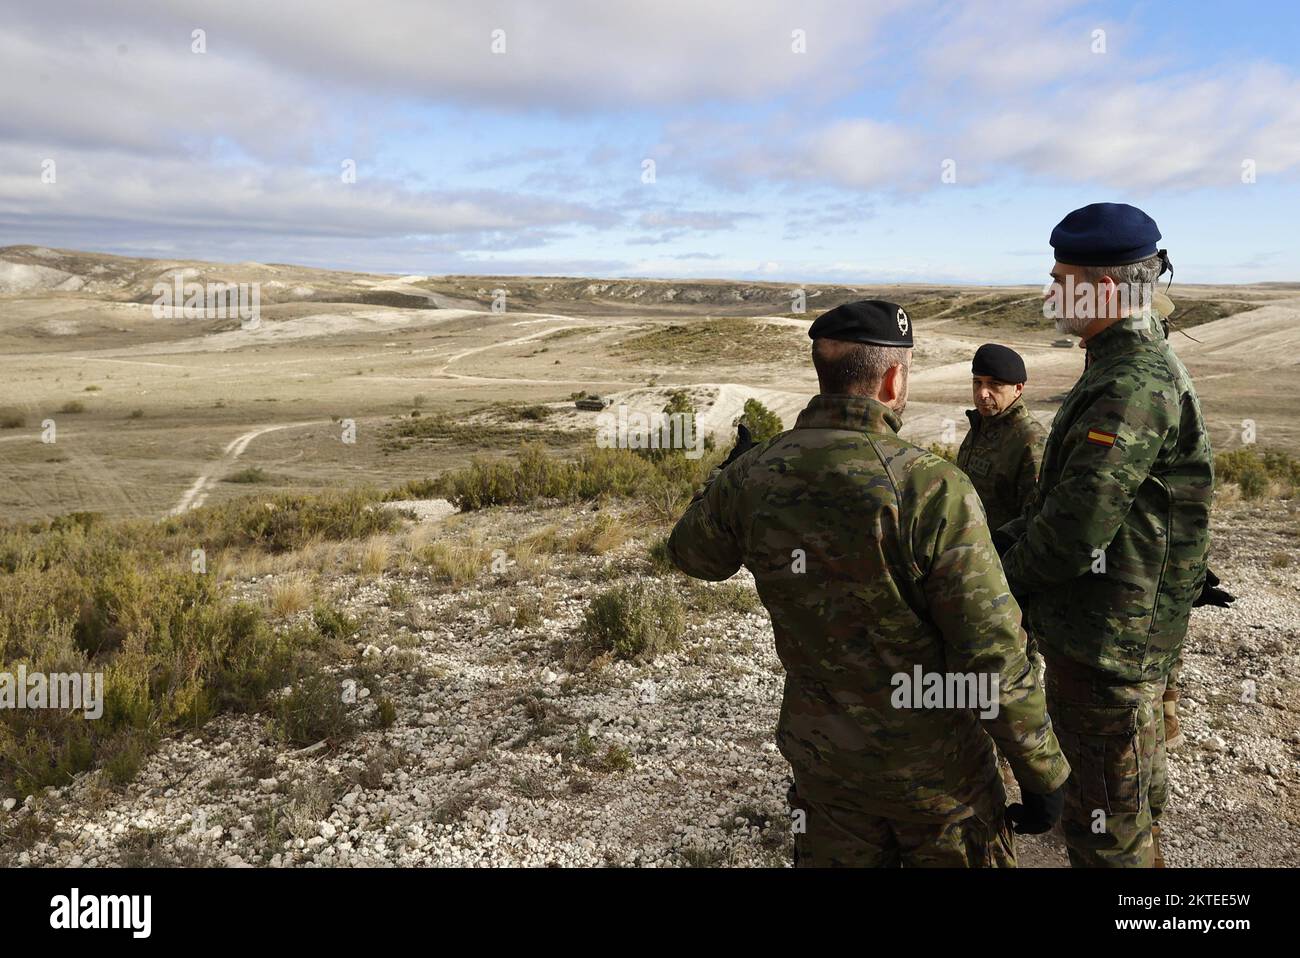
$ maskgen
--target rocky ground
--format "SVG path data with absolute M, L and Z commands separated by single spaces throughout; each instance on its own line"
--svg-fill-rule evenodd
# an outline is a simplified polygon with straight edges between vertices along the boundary
M 0 850 L 0 858 L 22 865 L 215 865 L 242 866 L 457 865 L 585 866 L 784 865 L 790 850 L 784 762 L 772 743 L 782 679 L 767 618 L 754 602 L 747 572 L 734 585 L 693 586 L 671 579 L 686 595 L 688 629 L 680 647 L 643 665 L 603 659 L 582 666 L 576 633 L 591 596 L 617 579 L 671 575 L 645 558 L 654 536 L 627 519 L 631 539 L 595 555 L 566 555 L 516 563 L 457 588 L 438 585 L 410 565 L 374 576 L 339 574 L 332 583 L 338 606 L 362 624 L 350 673 L 362 676 L 349 709 L 362 731 L 302 748 L 283 743 L 267 716 L 221 716 L 196 733 L 166 740 L 128 787 L 112 789 L 91 773 L 65 788 L 2 802 L 0 830 L 26 838 Z M 1232 609 L 1195 612 L 1183 671 L 1185 746 L 1170 754 L 1174 804 L 1167 816 L 1166 853 L 1170 866 L 1300 865 L 1300 718 L 1296 693 L 1300 623 L 1296 513 L 1275 502 L 1267 507 L 1226 506 L 1217 511 L 1213 566 L 1239 599 Z M 560 509 L 496 510 L 448 519 L 428 508 L 421 518 L 443 534 L 487 544 L 520 538 L 548 524 L 567 530 L 590 520 L 590 514 Z M 1022 865 L 1061 866 L 1066 860 L 1056 837 L 1019 840 Z M 244 595 L 267 595 L 267 576 L 247 576 L 235 586 Z M 396 706 L 395 720 L 385 729 L 373 722 L 382 700 Z

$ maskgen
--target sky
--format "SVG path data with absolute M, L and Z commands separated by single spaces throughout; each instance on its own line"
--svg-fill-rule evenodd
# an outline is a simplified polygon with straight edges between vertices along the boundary
M 288 263 L 403 274 L 484 273 L 868 283 L 1043 283 L 1051 266 L 1050 229 L 1070 210 L 1094 201 L 1132 202 L 1156 218 L 1180 282 L 1300 281 L 1300 6 L 1286 0 L 1249 3 L 899 2 L 731 0 L 372 0 L 46 1 L 0 0 L 0 245 L 32 244 L 151 257 Z

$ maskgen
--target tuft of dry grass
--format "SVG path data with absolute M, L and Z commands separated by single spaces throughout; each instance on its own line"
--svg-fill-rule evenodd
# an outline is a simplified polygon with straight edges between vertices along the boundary
M 310 606 L 313 600 L 314 592 L 312 585 L 306 578 L 299 574 L 274 580 L 270 590 L 269 605 L 273 616 L 284 618 L 304 610 Z
M 362 576 L 373 577 L 381 575 L 387 567 L 392 553 L 392 544 L 386 536 L 376 536 L 367 540 L 360 548 L 357 560 L 357 570 Z
M 491 550 L 475 540 L 462 543 L 436 541 L 420 549 L 417 557 L 433 580 L 456 586 L 463 585 L 472 581 L 489 568 L 491 561 Z
M 567 537 L 563 542 L 564 551 L 587 555 L 602 555 L 619 546 L 631 536 L 631 531 L 621 519 L 609 512 L 602 512 L 593 521 L 581 526 Z

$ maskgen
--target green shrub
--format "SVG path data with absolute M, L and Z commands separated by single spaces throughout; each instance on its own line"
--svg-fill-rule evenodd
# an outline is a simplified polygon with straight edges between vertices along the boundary
M 297 746 L 308 746 L 324 739 L 339 740 L 353 732 L 354 724 L 343 701 L 341 680 L 336 676 L 322 670 L 313 669 L 300 676 L 290 692 L 278 701 L 276 707 L 276 728 L 286 741 Z
M 469 467 L 445 473 L 438 482 L 439 491 L 461 510 L 473 510 L 495 505 L 531 504 L 546 498 L 566 502 L 591 500 L 604 496 L 638 499 L 653 499 L 664 495 L 687 499 L 703 481 L 719 458 L 715 453 L 692 460 L 680 454 L 651 457 L 632 450 L 590 448 L 574 460 L 554 459 L 540 443 L 524 443 L 513 460 L 474 460 Z
M 755 398 L 749 398 L 744 405 L 741 420 L 747 427 L 755 443 L 761 443 L 781 433 L 784 429 L 781 419 Z
M 242 505 L 166 522 L 107 521 L 95 513 L 74 513 L 46 522 L 0 526 L 0 670 L 12 673 L 24 664 L 29 672 L 103 673 L 103 715 L 89 722 L 81 711 L 0 709 L 0 784 L 24 794 L 48 785 L 64 785 L 77 773 L 101 766 L 110 782 L 130 781 L 155 741 L 177 730 L 197 728 L 220 710 L 253 711 L 268 706 L 272 694 L 317 657 L 326 630 L 332 636 L 349 631 L 343 617 L 320 617 L 321 628 L 303 622 L 280 634 L 272 630 L 259 606 L 231 600 L 217 573 L 220 556 L 211 551 L 207 573 L 193 571 L 189 551 L 202 539 L 196 531 L 211 531 L 213 541 L 277 542 L 323 533 L 346 534 L 349 522 L 333 519 L 337 501 L 296 507 L 297 522 L 277 529 L 280 537 L 253 537 L 239 521 Z
M 1242 499 L 1257 500 L 1267 492 L 1272 481 L 1282 485 L 1284 497 L 1293 497 L 1300 486 L 1300 460 L 1280 450 L 1258 450 L 1254 445 L 1215 455 L 1215 480 L 1220 483 L 1234 483 L 1240 488 Z
M 678 596 L 663 584 L 654 580 L 641 580 L 630 584 L 614 586 L 597 596 L 590 604 L 581 627 L 581 633 L 592 651 L 596 653 L 612 653 L 616 658 L 648 660 L 676 646 L 685 630 L 685 614 L 683 606 Z
M 76 414 L 83 413 L 86 409 L 85 404 L 79 400 L 72 400 L 65 403 L 56 410 L 61 414 Z
M 318 603 L 313 610 L 313 621 L 320 634 L 327 638 L 345 640 L 356 634 L 359 630 L 358 623 L 344 613 L 324 603 Z
M 282 494 L 243 498 L 194 510 L 165 521 L 162 528 L 170 535 L 184 533 L 210 551 L 230 547 L 251 547 L 278 553 L 300 548 L 313 540 L 339 541 L 364 538 L 394 531 L 400 523 L 400 517 L 389 510 L 375 507 L 382 494 L 368 488 L 310 495 L 302 494 Z

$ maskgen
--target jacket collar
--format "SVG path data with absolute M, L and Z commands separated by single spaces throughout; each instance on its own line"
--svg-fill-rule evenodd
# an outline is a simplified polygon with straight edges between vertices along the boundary
M 797 418 L 795 428 L 818 428 L 845 429 L 871 433 L 898 432 L 902 424 L 901 418 L 881 402 L 867 397 L 835 394 L 819 394 L 813 398 Z
M 1165 337 L 1158 318 L 1154 313 L 1147 317 L 1135 316 L 1122 319 L 1093 336 L 1084 344 L 1091 362 L 1129 351 L 1140 343 L 1161 341 Z

